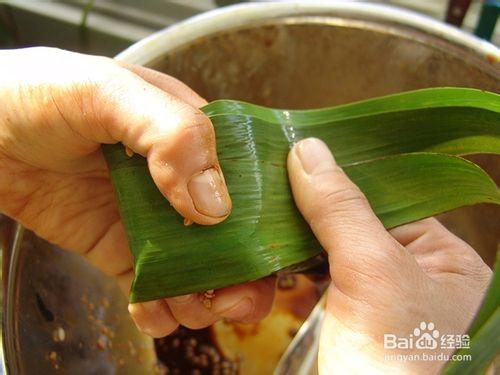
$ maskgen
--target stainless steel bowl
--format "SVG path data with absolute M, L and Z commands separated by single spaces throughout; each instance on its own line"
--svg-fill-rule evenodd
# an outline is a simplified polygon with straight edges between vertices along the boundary
M 406 11 L 379 5 L 357 3 L 304 1 L 300 3 L 250 3 L 209 12 L 164 30 L 133 45 L 118 56 L 120 60 L 145 65 L 180 78 L 208 99 L 233 98 L 276 107 L 307 108 L 338 104 L 395 92 L 433 86 L 465 86 L 500 91 L 499 50 L 494 46 L 431 19 Z M 44 374 L 60 371 L 73 374 L 150 373 L 155 362 L 152 341 L 135 332 L 127 315 L 125 300 L 110 280 L 90 267 L 83 259 L 51 246 L 17 225 L 13 228 L 4 219 L 1 228 L 3 248 L 3 364 L 9 373 Z M 491 265 L 499 238 L 498 227 L 500 216 L 498 208 L 485 205 L 461 210 L 442 216 L 443 221 L 475 247 Z M 498 158 L 477 156 L 477 160 L 499 181 Z

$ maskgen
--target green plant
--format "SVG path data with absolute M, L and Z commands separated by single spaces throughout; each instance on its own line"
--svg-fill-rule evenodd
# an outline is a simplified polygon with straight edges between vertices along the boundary
M 471 326 L 467 332 L 470 338 L 470 347 L 458 350 L 455 354 L 464 356 L 471 355 L 471 361 L 458 361 L 448 362 L 443 371 L 443 375 L 455 375 L 478 374 L 485 373 L 493 358 L 500 353 L 500 252 L 497 252 L 497 260 L 492 281 L 486 295 L 479 312 Z
M 299 111 L 275 110 L 235 101 L 216 101 L 202 108 L 212 121 L 216 131 L 219 158 L 233 202 L 233 212 L 226 221 L 216 226 L 183 226 L 183 221 L 157 189 L 150 176 L 145 159 L 137 155 L 129 158 L 120 144 L 103 146 L 135 262 L 135 277 L 130 295 L 130 302 L 136 302 L 212 289 L 263 277 L 289 266 L 298 264 L 321 253 L 321 248 L 296 209 L 289 189 L 286 172 L 286 155 L 294 141 L 311 136 L 323 139 L 332 149 L 337 161 L 368 198 L 376 214 L 388 228 L 463 206 L 484 202 L 500 204 L 500 194 L 496 185 L 482 169 L 457 155 L 480 153 L 500 153 L 500 103 L 498 95 L 473 89 L 437 88 L 404 93 L 326 109 Z

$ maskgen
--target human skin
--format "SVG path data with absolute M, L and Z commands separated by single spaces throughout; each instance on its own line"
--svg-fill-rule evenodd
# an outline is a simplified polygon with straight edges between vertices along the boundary
M 18 221 L 41 237 L 63 248 L 80 254 L 101 271 L 115 278 L 127 294 L 133 277 L 132 259 L 100 145 L 121 142 L 132 151 L 146 157 L 151 174 L 158 188 L 182 216 L 198 224 L 211 225 L 221 222 L 231 213 L 231 202 L 217 158 L 214 131 L 210 120 L 198 109 L 207 102 L 175 78 L 138 66 L 122 65 L 111 59 L 74 53 L 50 48 L 32 48 L 0 51 L 0 207 L 0 211 Z M 129 305 L 130 314 L 141 331 L 154 337 L 161 337 L 170 333 L 180 324 L 192 328 L 205 327 L 222 318 L 253 322 L 265 316 L 271 308 L 274 290 L 274 278 L 268 278 L 215 291 L 211 309 L 207 309 L 196 294 Z
M 131 258 L 100 144 L 121 142 L 131 150 L 146 157 L 153 178 L 159 189 L 177 211 L 186 218 L 202 225 L 217 224 L 229 216 L 231 205 L 217 159 L 213 129 L 209 119 L 197 109 L 207 103 L 182 83 L 170 77 L 141 67 L 120 65 L 113 60 L 46 48 L 0 51 L 0 210 L 51 242 L 82 255 L 103 272 L 116 278 L 124 291 L 128 291 L 133 275 Z M 319 367 L 322 374 L 379 372 L 428 374 L 437 372 L 443 362 L 394 362 L 384 360 L 383 334 L 389 332 L 405 338 L 422 321 L 433 322 L 441 333 L 463 334 L 474 315 L 491 277 L 491 271 L 470 246 L 453 235 L 432 218 L 386 231 L 371 209 L 365 197 L 336 164 L 326 145 L 319 140 L 309 139 L 298 143 L 289 153 L 288 166 L 291 185 L 297 205 L 328 254 L 332 281 L 328 294 L 325 321 L 321 337 Z M 269 278 L 216 291 L 211 310 L 206 309 L 196 294 L 130 305 L 129 310 L 139 329 L 155 338 L 167 335 L 180 324 L 193 328 L 203 328 L 222 318 L 254 322 L 264 317 L 272 305 L 275 279 Z
M 328 255 L 332 282 L 327 294 L 325 318 L 321 333 L 319 355 L 319 374 L 364 374 L 368 373 L 421 374 L 437 374 L 445 361 L 397 361 L 384 359 L 386 354 L 421 354 L 423 350 L 413 349 L 388 350 L 383 347 L 384 333 L 392 333 L 399 337 L 408 337 L 421 322 L 432 322 L 441 334 L 463 335 L 477 311 L 493 273 L 475 251 L 466 243 L 452 234 L 432 217 L 387 231 L 373 212 L 366 198 L 336 163 L 328 147 L 320 140 L 312 138 L 297 143 L 288 155 L 288 170 L 294 198 L 299 209 Z M 425 354 L 452 354 L 453 349 L 442 350 L 438 347 L 435 351 L 426 349 Z

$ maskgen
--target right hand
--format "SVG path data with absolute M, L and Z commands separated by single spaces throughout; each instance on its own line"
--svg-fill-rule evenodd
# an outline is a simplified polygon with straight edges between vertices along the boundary
M 441 334 L 461 335 L 465 332 L 479 307 L 493 273 L 469 245 L 452 234 L 436 220 L 432 218 L 401 226 L 387 232 L 373 212 L 366 198 L 336 163 L 326 144 L 319 140 L 310 138 L 300 142 L 289 152 L 288 169 L 293 193 L 297 206 L 328 254 L 332 282 L 327 297 L 325 318 L 321 334 L 319 354 L 319 374 L 363 374 L 367 373 L 424 374 L 436 374 L 444 364 L 443 360 L 399 362 L 385 358 L 385 354 L 422 354 L 422 350 L 414 349 L 386 350 L 383 345 L 384 333 L 391 333 L 406 339 L 421 322 L 432 322 Z M 442 350 L 438 349 L 425 354 L 450 354 L 453 350 Z

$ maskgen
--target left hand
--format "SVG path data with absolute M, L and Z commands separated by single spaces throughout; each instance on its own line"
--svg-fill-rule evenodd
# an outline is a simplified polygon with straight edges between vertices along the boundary
M 214 132 L 211 122 L 198 108 L 207 102 L 178 80 L 163 74 L 138 66 L 121 65 L 112 59 L 85 55 L 49 48 L 33 48 L 0 52 L 0 210 L 52 243 L 83 255 L 89 262 L 107 274 L 115 277 L 124 291 L 128 293 L 133 276 L 132 259 L 100 144 L 121 142 L 133 151 L 147 158 L 152 177 L 159 189 L 182 216 L 197 223 L 207 225 L 219 223 L 230 214 L 231 202 L 217 158 Z M 217 291 L 211 309 L 207 309 L 196 294 L 129 305 L 129 310 L 138 327 L 144 332 L 154 337 L 165 336 L 181 324 L 191 328 L 203 328 L 222 318 L 255 322 L 267 314 L 272 304 L 275 279 L 269 278 L 227 288 Z

